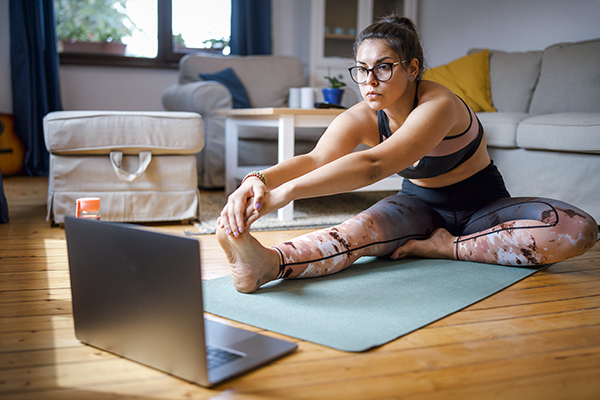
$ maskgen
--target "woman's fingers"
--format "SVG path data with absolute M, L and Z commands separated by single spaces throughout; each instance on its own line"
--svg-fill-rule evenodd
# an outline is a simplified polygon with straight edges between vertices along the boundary
M 228 200 L 219 217 L 218 222 L 219 226 L 229 234 L 237 236 L 247 228 L 262 215 L 261 210 L 264 206 L 265 196 L 265 186 L 261 181 L 255 182 L 248 181 L 228 197 Z

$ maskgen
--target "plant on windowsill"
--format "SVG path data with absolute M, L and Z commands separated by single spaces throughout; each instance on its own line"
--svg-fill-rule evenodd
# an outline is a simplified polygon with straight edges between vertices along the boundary
M 343 87 L 345 87 L 346 83 L 341 81 L 335 77 L 326 76 L 325 79 L 329 80 L 329 87 L 322 89 L 323 96 L 326 103 L 340 105 L 344 91 Z
M 67 53 L 94 53 L 124 55 L 126 46 L 122 41 L 123 37 L 131 36 L 136 27 L 125 11 L 127 0 L 55 0 L 55 4 L 57 37 L 61 51 Z

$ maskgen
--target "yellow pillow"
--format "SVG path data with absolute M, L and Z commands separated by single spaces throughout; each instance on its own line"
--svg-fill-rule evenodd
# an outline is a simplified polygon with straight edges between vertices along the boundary
M 423 79 L 433 81 L 442 84 L 461 98 L 476 112 L 497 111 L 492 104 L 489 73 L 489 49 L 460 58 L 445 65 L 443 65 L 424 71 Z

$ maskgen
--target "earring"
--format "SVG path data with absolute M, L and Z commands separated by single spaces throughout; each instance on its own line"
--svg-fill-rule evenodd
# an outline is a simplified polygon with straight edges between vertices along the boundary
M 414 75 L 409 75 L 409 80 L 412 81 L 415 79 Z

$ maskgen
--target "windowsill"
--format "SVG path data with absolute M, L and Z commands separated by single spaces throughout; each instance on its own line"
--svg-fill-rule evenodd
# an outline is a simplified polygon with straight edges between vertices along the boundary
M 186 54 L 179 54 L 175 55 L 176 59 L 167 61 L 154 58 L 142 58 L 111 55 L 89 54 L 61 53 L 59 56 L 60 65 L 81 65 L 90 66 L 113 67 L 142 68 L 171 69 L 178 69 L 179 59 Z

